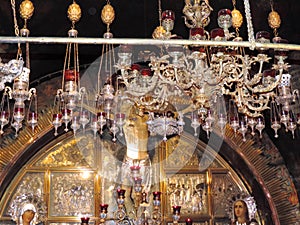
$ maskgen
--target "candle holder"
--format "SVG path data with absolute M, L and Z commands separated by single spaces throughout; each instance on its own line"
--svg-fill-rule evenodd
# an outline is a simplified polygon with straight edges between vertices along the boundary
M 118 221 L 122 221 L 124 220 L 126 216 L 126 212 L 124 204 L 125 202 L 125 194 L 126 190 L 122 189 L 118 189 L 117 192 L 117 200 L 118 208 L 116 212 L 115 213 L 115 217 Z
M 119 207 L 124 205 L 125 198 L 125 194 L 126 190 L 124 189 L 117 189 L 117 196 L 118 194 L 117 198 L 117 202 Z
M 141 177 L 137 177 L 133 179 L 134 183 L 134 191 L 137 193 L 141 193 L 142 189 L 142 178 Z
M 100 204 L 100 224 L 104 224 L 107 217 L 108 208 L 108 204 Z
M 179 218 L 180 220 L 180 212 L 181 206 L 176 206 L 178 205 L 174 206 L 173 207 L 173 217 L 172 215 L 173 219 L 173 224 L 178 224 Z
M 130 167 L 131 173 L 132 178 L 140 177 L 140 169 L 141 167 L 137 165 L 134 165 Z
M 153 204 L 154 208 L 160 208 L 161 202 L 161 192 L 157 191 L 153 192 Z
M 90 218 L 88 217 L 81 217 L 81 225 L 88 225 L 89 221 Z
M 193 220 L 190 218 L 186 218 L 185 223 L 186 221 L 186 225 L 192 225 L 193 224 Z
M 153 208 L 152 217 L 154 224 L 161 224 L 162 221 L 160 220 L 162 219 L 160 210 L 161 200 L 161 192 L 157 191 L 156 191 L 154 192 L 153 193 Z

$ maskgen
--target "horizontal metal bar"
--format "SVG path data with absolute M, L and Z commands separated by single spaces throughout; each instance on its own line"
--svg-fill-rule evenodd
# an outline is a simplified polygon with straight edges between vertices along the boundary
M 156 39 L 128 38 L 103 38 L 81 37 L 26 37 L 16 37 L 0 36 L 0 43 L 27 43 L 42 44 L 65 44 L 69 43 L 88 44 L 93 44 L 91 45 L 100 44 L 119 44 L 142 45 L 189 45 L 212 46 L 229 46 L 236 47 L 259 48 L 281 49 L 290 50 L 300 50 L 300 45 L 296 44 L 276 43 L 259 43 L 257 42 L 251 43 L 247 41 L 223 41 L 201 40 L 175 39 L 161 40 Z

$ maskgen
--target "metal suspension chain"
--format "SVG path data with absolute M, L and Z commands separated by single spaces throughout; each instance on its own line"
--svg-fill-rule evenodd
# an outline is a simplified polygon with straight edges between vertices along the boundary
M 163 25 L 162 24 L 162 11 L 161 4 L 161 0 L 158 0 L 158 6 L 159 20 L 159 26 Z
M 14 30 L 16 37 L 19 37 L 20 35 L 20 33 L 17 21 L 16 9 L 15 0 L 11 0 L 11 5 L 13 14 L 14 26 Z M 18 42 L 18 48 L 17 57 L 21 57 L 22 53 L 20 45 L 20 42 Z
M 252 22 L 252 18 L 251 13 L 249 0 L 244 0 L 245 13 L 246 17 L 247 25 L 248 36 L 248 40 L 250 43 L 251 44 L 250 49 L 253 50 L 254 50 L 255 46 L 255 39 L 253 26 Z

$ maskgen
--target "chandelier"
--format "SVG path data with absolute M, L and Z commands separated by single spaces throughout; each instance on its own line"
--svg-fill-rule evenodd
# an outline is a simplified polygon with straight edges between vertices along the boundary
M 29 56 L 29 43 L 26 43 L 26 62 L 24 66 L 21 46 L 18 42 L 18 50 L 16 59 L 12 59 L 7 63 L 2 63 L 0 60 L 0 91 L 3 91 L 0 106 L 0 135 L 4 133 L 3 129 L 10 124 L 15 130 L 17 137 L 18 131 L 22 128 L 22 124 L 25 118 L 28 126 L 32 126 L 33 132 L 38 120 L 37 107 L 37 96 L 35 88 L 29 88 L 30 67 Z M 13 12 L 15 33 L 16 37 L 20 36 L 25 37 L 29 37 L 29 31 L 27 28 L 27 22 L 33 14 L 34 10 L 33 4 L 28 0 L 23 1 L 20 6 L 20 14 L 24 22 L 24 26 L 20 31 L 18 27 L 15 5 L 15 1 L 11 0 L 11 4 Z M 10 83 L 13 82 L 13 87 L 5 86 L 6 83 Z M 15 101 L 11 110 L 10 103 L 11 100 Z M 25 103 L 29 100 L 29 104 Z
M 209 32 L 204 29 L 211 22 L 209 17 L 212 9 L 208 1 L 194 0 L 196 1 L 186 1 L 183 10 L 185 24 L 190 30 L 190 40 L 212 41 L 210 47 L 198 44 L 188 46 L 180 45 L 167 45 L 161 46 L 160 54 L 151 56 L 147 67 L 142 69 L 140 65 L 132 63 L 133 54 L 132 45 L 120 45 L 118 55 L 119 59 L 116 67 L 120 72 L 116 80 L 120 83 L 116 86 L 125 86 L 124 95 L 131 100 L 140 108 L 149 114 L 148 127 L 151 135 L 163 135 L 163 140 L 167 140 L 167 136 L 181 133 L 185 124 L 183 117 L 189 117 L 196 136 L 199 126 L 209 134 L 216 126 L 223 132 L 226 124 L 230 125 L 236 133 L 241 133 L 245 142 L 248 131 L 253 135 L 258 132 L 262 138 L 262 131 L 265 127 L 265 114 L 269 112 L 270 123 L 276 138 L 279 129 L 284 126 L 287 131 L 291 131 L 293 138 L 295 130 L 300 122 L 291 108 L 291 104 L 295 103 L 298 95 L 298 90 L 292 90 L 290 82 L 291 76 L 288 72 L 289 66 L 287 62 L 288 49 L 274 49 L 274 58 L 272 64 L 269 49 L 264 47 L 247 50 L 243 48 L 220 45 L 213 45 L 214 40 L 224 43 L 228 41 L 239 42 L 243 40 L 238 31 L 243 21 L 242 15 L 235 7 L 235 1 L 233 1 L 234 10 L 223 9 L 218 12 L 218 27 Z M 165 10 L 160 15 L 160 24 L 153 33 L 153 38 L 162 40 L 181 39 L 178 35 L 171 33 L 174 27 L 175 15 L 172 10 Z M 266 31 L 258 31 L 254 38 L 249 1 L 245 1 L 245 10 L 250 43 L 271 43 L 270 33 Z M 270 26 L 274 31 L 273 43 L 282 44 L 289 43 L 284 39 L 279 37 L 277 31 L 280 25 L 280 17 L 273 7 L 268 19 Z M 170 105 L 177 104 L 178 99 L 184 102 L 177 110 L 171 109 Z M 228 31 L 232 26 L 236 32 Z M 186 107 L 182 108 L 185 103 Z
M 81 87 L 80 82 L 80 78 L 78 48 L 78 43 L 67 43 L 64 65 L 62 77 L 62 87 L 58 89 L 55 98 L 54 110 L 52 123 L 55 129 L 55 136 L 58 134 L 57 129 L 64 124 L 66 133 L 69 129 L 69 124 L 75 135 L 77 130 L 82 127 L 84 131 L 86 126 L 89 122 L 89 115 L 88 111 L 83 109 L 83 104 L 87 99 L 87 93 L 85 87 Z M 71 38 L 77 38 L 78 32 L 75 28 L 75 23 L 79 21 L 81 17 L 81 10 L 79 5 L 75 1 L 69 6 L 68 11 L 68 17 L 72 24 L 71 28 L 68 32 L 68 36 Z
M 290 82 L 291 76 L 288 72 L 289 66 L 287 62 L 288 50 L 284 48 L 277 48 L 272 52 L 264 44 L 272 43 L 286 45 L 288 41 L 280 37 L 277 31 L 281 23 L 279 14 L 272 8 L 268 18 L 269 26 L 273 29 L 274 37 L 271 41 L 271 34 L 266 31 L 259 31 L 254 35 L 249 1 L 244 2 L 250 48 L 228 46 L 226 42 L 242 43 L 243 39 L 239 35 L 239 30 L 243 23 L 243 16 L 236 8 L 236 4 L 233 0 L 233 10 L 227 9 L 219 9 L 217 21 L 219 27 L 208 32 L 204 29 L 210 22 L 210 15 L 213 9 L 207 1 L 198 0 L 192 1 L 186 0 L 183 10 L 185 24 L 189 29 L 189 39 L 200 43 L 191 45 L 175 44 L 163 44 L 159 46 L 160 51 L 156 54 L 150 54 L 144 62 L 133 62 L 134 54 L 134 46 L 129 44 L 120 44 L 116 56 L 113 44 L 103 44 L 97 79 L 97 87 L 94 105 L 90 106 L 83 102 L 88 99 L 86 89 L 80 86 L 78 51 L 78 44 L 68 43 L 63 73 L 62 88 L 57 91 L 56 101 L 58 106 L 57 111 L 53 116 L 53 123 L 56 136 L 58 127 L 65 123 L 65 132 L 70 127 L 75 133 L 81 127 L 85 128 L 89 122 L 94 135 L 98 133 L 102 135 L 106 127 L 113 136 L 115 142 L 117 133 L 123 136 L 122 128 L 125 123 L 126 114 L 122 109 L 124 104 L 133 104 L 143 114 L 148 116 L 147 124 L 150 135 L 160 135 L 166 141 L 169 136 L 180 135 L 183 131 L 188 117 L 195 136 L 198 135 L 200 127 L 209 135 L 216 127 L 223 133 L 227 123 L 237 133 L 241 133 L 245 142 L 248 132 L 254 136 L 257 132 L 262 138 L 262 132 L 265 127 L 265 118 L 269 119 L 277 139 L 278 131 L 282 126 L 294 136 L 295 129 L 300 122 L 300 118 L 296 117 L 291 105 L 295 103 L 298 96 L 298 90 L 292 90 Z M 159 0 L 159 15 L 160 25 L 153 31 L 153 39 L 162 40 L 184 40 L 178 35 L 172 33 L 175 20 L 175 13 L 169 9 L 162 12 Z M 110 25 L 115 17 L 114 9 L 108 0 L 101 13 L 101 18 L 107 27 L 107 32 L 103 35 L 104 39 L 113 39 L 113 35 L 110 31 Z M 80 18 L 81 12 L 79 5 L 74 0 L 68 11 L 68 16 L 72 23 L 72 28 L 69 32 L 69 37 L 77 38 L 77 30 L 73 27 Z M 72 56 L 73 51 L 73 70 L 70 66 Z M 200 44 L 209 41 L 209 46 Z M 259 43 L 263 47 L 254 47 Z M 79 107 L 79 113 L 74 109 Z
M 241 12 L 237 10 L 235 0 L 232 1 L 233 9 L 219 9 L 217 21 L 219 27 L 207 32 L 206 28 L 211 20 L 210 16 L 213 8 L 206 0 L 186 0 L 182 11 L 185 24 L 189 31 L 189 43 L 173 32 L 175 19 L 175 13 L 171 10 L 162 10 L 159 0 L 159 25 L 154 31 L 152 36 L 159 51 L 149 54 L 144 61 L 134 62 L 135 54 L 133 41 L 120 45 L 116 54 L 110 27 L 115 17 L 114 10 L 108 1 L 102 12 L 101 17 L 107 28 L 104 38 L 99 71 L 97 77 L 97 89 L 95 95 L 91 98 L 84 87 L 81 87 L 78 54 L 78 33 L 74 24 L 80 20 L 82 10 L 74 0 L 68 10 L 68 17 L 73 24 L 68 33 L 68 40 L 62 78 L 62 87 L 57 90 L 52 123 L 57 136 L 59 127 L 64 124 L 66 133 L 70 128 L 76 133 L 82 126 L 83 130 L 89 125 L 95 136 L 101 134 L 107 127 L 115 142 L 117 134 L 123 135 L 122 129 L 126 119 L 126 114 L 122 109 L 122 104 L 133 104 L 140 112 L 148 117 L 147 125 L 150 135 L 159 135 L 164 140 L 173 135 L 180 135 L 188 122 L 194 130 L 194 135 L 197 136 L 200 128 L 206 132 L 208 137 L 215 127 L 223 133 L 227 123 L 237 133 L 242 134 L 244 141 L 249 133 L 253 135 L 257 133 L 261 136 L 266 123 L 270 123 L 276 139 L 281 128 L 291 132 L 293 137 L 300 119 L 292 109 L 298 97 L 298 91 L 291 88 L 291 78 L 287 61 L 289 45 L 287 40 L 280 37 L 278 32 L 281 22 L 280 17 L 271 4 L 271 11 L 268 17 L 269 26 L 273 29 L 274 37 L 267 31 L 260 31 L 254 34 L 249 1 L 244 1 L 248 37 L 247 46 L 238 32 L 244 20 Z M 12 125 L 18 131 L 22 126 L 21 122 L 26 116 L 28 123 L 34 128 L 37 123 L 37 112 L 34 106 L 25 117 L 24 100 L 36 98 L 35 88 L 28 90 L 29 66 L 25 67 L 20 53 L 16 59 L 0 65 L 1 78 L 0 87 L 4 90 L 1 107 L 1 133 L 9 121 L 9 111 L 4 106 L 4 100 L 11 98 L 16 100 Z M 27 37 L 29 33 L 26 22 L 32 16 L 23 10 L 21 16 L 25 21 L 25 25 L 21 32 L 22 36 Z M 16 83 L 13 90 L 3 84 L 12 81 Z M 24 8 L 30 8 L 30 0 L 24 0 Z M 88 102 L 93 98 L 93 106 Z

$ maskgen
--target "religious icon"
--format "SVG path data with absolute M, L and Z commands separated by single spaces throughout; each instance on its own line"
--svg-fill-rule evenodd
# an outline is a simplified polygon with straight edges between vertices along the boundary
M 27 194 L 23 194 L 15 197 L 15 198 L 11 203 L 9 212 L 13 221 L 15 221 L 17 225 L 33 225 L 38 224 L 46 220 L 46 206 L 43 200 L 40 196 L 28 193 Z

